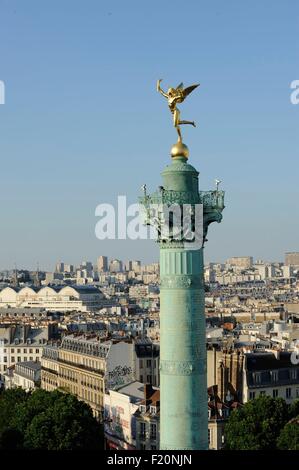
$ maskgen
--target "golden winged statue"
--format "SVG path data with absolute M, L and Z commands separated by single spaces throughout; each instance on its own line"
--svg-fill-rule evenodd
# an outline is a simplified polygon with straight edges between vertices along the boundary
M 168 105 L 170 110 L 173 115 L 173 122 L 178 134 L 178 142 L 182 142 L 182 137 L 180 127 L 180 125 L 190 124 L 196 127 L 194 121 L 180 120 L 180 112 L 177 106 L 178 103 L 182 103 L 186 98 L 193 90 L 199 86 L 199 84 L 192 85 L 186 88 L 185 89 L 183 83 L 180 83 L 177 88 L 169 88 L 167 93 L 163 91 L 160 85 L 162 80 L 160 78 L 157 82 L 157 91 L 161 93 L 168 101 Z

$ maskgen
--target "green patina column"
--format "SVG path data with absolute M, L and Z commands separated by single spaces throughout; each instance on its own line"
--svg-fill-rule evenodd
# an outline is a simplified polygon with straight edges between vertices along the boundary
M 146 210 L 146 223 L 157 225 L 159 230 L 158 241 L 160 248 L 160 276 L 161 280 L 160 303 L 160 449 L 188 449 L 193 450 L 208 449 L 208 416 L 207 393 L 206 352 L 204 296 L 204 276 L 203 245 L 195 247 L 183 237 L 179 240 L 172 237 L 162 237 L 163 217 L 152 216 L 151 206 L 171 206 L 176 203 L 181 207 L 187 204 L 194 208 L 196 204 L 202 204 L 203 216 L 203 242 L 206 236 L 208 225 L 214 221 L 220 222 L 222 217 L 221 213 L 224 207 L 224 192 L 218 190 L 203 192 L 198 189 L 198 173 L 194 167 L 187 163 L 188 149 L 183 143 L 177 143 L 172 149 L 172 162 L 162 171 L 163 185 L 159 191 L 151 195 L 145 194 L 141 201 Z

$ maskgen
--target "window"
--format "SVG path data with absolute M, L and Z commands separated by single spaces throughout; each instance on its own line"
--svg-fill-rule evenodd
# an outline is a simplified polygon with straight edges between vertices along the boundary
M 296 388 L 296 398 L 299 398 L 299 388 Z
M 260 391 L 260 396 L 265 396 L 266 392 L 264 391 Z
M 37 349 L 35 351 L 37 355 L 39 353 L 39 349 Z
M 254 392 L 250 392 L 249 395 L 249 399 L 251 400 L 255 399 L 255 392 L 253 391 Z
M 33 349 L 29 349 L 29 353 L 32 354 L 33 353 Z
M 142 422 L 140 424 L 140 437 L 143 438 L 145 437 L 146 429 L 146 423 Z
M 13 349 L 12 347 L 11 352 L 13 355 L 15 351 L 14 352 L 14 348 Z
M 11 362 L 14 363 L 15 361 L 15 357 L 13 355 L 11 358 Z
M 273 398 L 277 398 L 278 396 L 278 389 L 273 389 Z
M 156 445 L 151 445 L 151 450 L 156 450 L 157 449 Z
M 156 424 L 152 423 L 150 425 L 150 438 L 152 439 L 156 439 Z
M 140 443 L 140 450 L 146 450 L 146 445 L 142 443 L 141 445 Z
M 21 353 L 21 349 L 17 349 L 17 353 L 20 354 Z
M 7 362 L 7 356 L 4 356 L 4 362 Z
M 140 363 L 140 369 L 143 369 L 143 360 L 140 360 L 139 365 Z
M 147 375 L 147 383 L 151 383 L 151 376 L 149 375 Z
M 156 410 L 157 412 L 156 407 L 157 406 L 150 406 L 150 413 L 152 414 L 156 414 Z
M 151 359 L 147 360 L 146 366 L 149 367 L 151 367 L 151 360 L 149 360 Z
M 210 446 L 211 440 L 211 429 L 208 429 L 208 443 Z
M 253 377 L 254 381 L 256 384 L 260 384 L 261 382 L 261 373 L 259 372 L 255 372 L 254 374 L 253 372 Z
M 17 362 L 21 362 L 21 357 L 19 355 L 17 358 Z
M 296 380 L 297 376 L 297 370 L 295 369 L 291 369 L 290 372 L 290 376 L 291 380 Z
M 143 375 L 140 375 L 140 380 L 139 380 L 142 384 L 143 382 Z
M 291 393 L 291 388 L 286 388 L 286 396 L 287 400 L 289 397 L 290 399 L 292 394 Z
M 208 409 L 208 419 L 211 419 L 211 409 Z
M 141 405 L 140 404 L 139 409 L 142 413 L 145 413 L 146 411 L 146 406 L 145 405 Z M 142 423 L 140 424 L 144 424 L 146 423 Z
M 278 380 L 278 371 L 276 370 L 272 370 L 271 372 L 270 370 L 271 380 L 273 382 L 277 382 Z

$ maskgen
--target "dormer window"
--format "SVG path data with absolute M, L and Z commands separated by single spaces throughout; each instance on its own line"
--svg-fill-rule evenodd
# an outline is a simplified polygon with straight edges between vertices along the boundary
M 141 413 L 145 413 L 146 411 L 146 406 L 144 405 L 139 405 L 139 409 Z
M 150 406 L 150 413 L 155 415 L 157 413 L 157 409 L 156 406 Z
M 208 419 L 211 419 L 211 409 L 208 409 Z
M 261 382 L 261 373 L 259 372 L 255 372 L 254 374 L 253 372 L 253 377 L 255 384 L 260 384 Z
M 271 372 L 270 370 L 271 380 L 273 382 L 277 382 L 278 380 L 278 370 L 272 370 Z
M 292 380 L 296 380 L 297 378 L 297 369 L 293 369 L 295 368 L 291 369 L 290 370 L 290 377 Z

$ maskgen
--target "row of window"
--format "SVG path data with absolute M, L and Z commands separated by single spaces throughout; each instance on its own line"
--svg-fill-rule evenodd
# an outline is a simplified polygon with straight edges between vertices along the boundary
M 21 357 L 19 356 L 17 356 L 17 361 L 15 361 L 15 357 L 13 355 L 11 358 L 11 363 L 27 361 L 27 360 L 32 361 L 34 361 L 34 358 L 31 356 L 29 356 L 29 358 L 26 356 L 24 356 L 21 360 Z M 4 363 L 5 363 L 9 362 L 7 360 L 7 356 L 4 356 Z
M 155 440 L 156 440 L 157 436 L 157 425 L 154 423 L 150 423 L 150 439 Z M 140 422 L 140 436 L 138 436 L 142 439 L 145 439 L 146 435 L 146 427 L 147 423 L 143 422 Z
M 143 360 L 141 359 L 139 362 L 140 369 L 143 369 L 144 366 L 148 368 L 151 368 L 152 366 L 152 362 L 153 362 L 153 368 L 156 368 L 156 362 L 154 359 L 153 361 L 151 359 Z
M 61 359 L 72 363 L 75 365 L 81 365 L 98 370 L 103 370 L 103 366 L 102 362 L 84 357 L 72 354 L 61 354 Z
M 149 408 L 150 414 L 156 414 L 157 412 L 157 407 L 152 405 Z M 139 409 L 142 413 L 146 413 L 147 409 L 147 406 L 145 405 L 139 405 Z
M 23 348 L 23 353 L 25 354 L 27 353 L 28 355 L 28 348 Z M 14 354 L 15 352 L 15 348 L 11 348 L 10 351 L 11 354 Z M 19 354 L 21 353 L 21 349 L 19 348 L 17 348 L 16 351 L 17 354 Z M 29 354 L 35 353 L 34 352 L 32 348 L 29 348 Z M 39 350 L 37 347 L 35 350 L 36 355 L 37 354 L 39 354 Z M 4 353 L 8 353 L 7 348 L 4 348 Z
M 55 387 L 56 389 L 57 387 L 57 380 L 54 379 L 54 380 L 48 377 L 43 374 L 42 378 L 42 382 L 48 384 L 49 384 Z
M 288 399 L 292 398 L 292 388 L 288 387 L 285 390 L 285 398 Z M 257 392 L 253 391 L 250 391 L 249 395 L 249 399 L 251 400 L 256 398 L 257 396 Z M 279 395 L 279 390 L 277 389 L 273 389 L 272 392 L 272 396 L 273 398 L 277 398 Z M 266 391 L 262 391 L 264 390 L 260 391 L 259 392 L 259 396 L 263 396 L 266 395 Z M 299 398 L 299 388 L 297 388 L 296 391 L 296 398 Z
M 277 370 L 272 370 L 270 371 L 271 381 L 274 382 L 278 382 L 279 378 L 279 371 Z M 260 384 L 262 376 L 261 377 L 261 372 L 254 372 L 253 375 L 253 379 L 255 384 Z M 297 369 L 295 368 L 291 369 L 289 369 L 289 378 L 292 380 L 296 380 L 297 378 Z
M 88 377 L 83 375 L 83 379 L 81 381 L 81 385 L 99 391 L 103 391 L 103 389 L 102 382 L 97 379 Z M 66 369 L 62 369 L 60 372 L 59 376 L 64 379 L 66 379 L 72 382 L 77 383 L 78 383 L 79 379 L 79 377 L 77 373 L 71 370 Z

